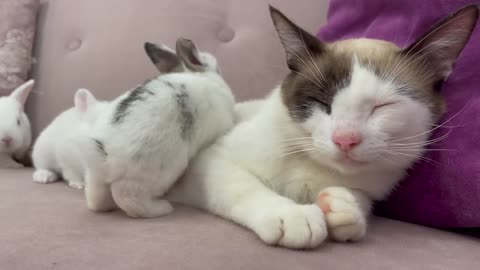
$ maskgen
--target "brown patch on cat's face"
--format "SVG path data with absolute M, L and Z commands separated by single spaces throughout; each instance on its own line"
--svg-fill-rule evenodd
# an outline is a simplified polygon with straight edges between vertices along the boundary
M 378 77 L 384 80 L 389 80 L 397 87 L 396 91 L 401 94 L 405 94 L 414 99 L 428 106 L 437 119 L 443 113 L 445 109 L 444 101 L 438 90 L 438 79 L 435 75 L 431 66 L 423 57 L 409 55 L 408 49 L 403 50 L 392 43 L 380 40 L 368 39 L 351 39 L 330 44 L 333 50 L 357 56 L 361 64 L 368 67 L 375 72 Z
M 352 39 L 329 44 L 322 42 L 295 24 L 274 7 L 270 6 L 271 17 L 287 56 L 287 64 L 292 73 L 287 76 L 282 85 L 282 93 L 284 102 L 295 121 L 303 121 L 311 114 L 312 106 L 317 106 L 329 114 L 332 110 L 331 105 L 336 93 L 347 86 L 351 77 L 354 60 L 375 73 L 382 80 L 394 87 L 394 91 L 402 95 L 406 95 L 426 105 L 430 110 L 434 119 L 438 119 L 445 109 L 444 101 L 437 91 L 442 82 L 450 73 L 454 67 L 454 63 L 468 41 L 477 23 L 479 12 L 479 6 L 472 4 L 461 9 L 440 21 L 406 49 L 400 49 L 390 42 L 368 39 Z M 363 91 L 360 87 L 354 91 Z
M 312 56 L 313 62 L 311 59 L 306 65 L 300 66 L 299 71 L 292 71 L 283 82 L 282 87 L 282 94 L 283 100 L 288 109 L 291 116 L 295 121 L 303 121 L 309 117 L 314 107 L 318 107 L 330 115 L 333 99 L 337 91 L 345 87 L 350 83 L 351 75 L 351 58 L 346 55 L 336 55 L 326 51 L 323 54 Z
M 325 45 L 320 53 L 307 53 L 297 70 L 290 73 L 282 83 L 282 94 L 283 100 L 292 118 L 300 122 L 305 121 L 311 114 L 313 108 L 319 108 L 328 114 L 331 114 L 331 105 L 337 92 L 348 86 L 351 79 L 354 57 L 358 58 L 358 63 L 372 71 L 380 78 L 386 81 L 391 81 L 398 93 L 406 95 L 428 106 L 436 118 L 442 114 L 445 106 L 442 98 L 435 87 L 436 83 L 434 74 L 429 67 L 427 62 L 422 59 L 414 58 L 408 55 L 394 44 L 380 40 L 364 39 L 351 39 Z

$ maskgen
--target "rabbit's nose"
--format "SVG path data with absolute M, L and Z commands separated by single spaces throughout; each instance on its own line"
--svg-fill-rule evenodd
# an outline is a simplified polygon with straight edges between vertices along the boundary
M 13 138 L 9 136 L 6 136 L 2 138 L 2 141 L 7 147 L 10 146 L 13 141 Z

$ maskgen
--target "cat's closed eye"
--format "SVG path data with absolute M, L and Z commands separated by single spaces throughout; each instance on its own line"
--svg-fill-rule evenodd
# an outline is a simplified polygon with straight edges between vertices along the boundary
M 384 108 L 388 107 L 395 104 L 397 102 L 390 101 L 392 102 L 385 102 L 376 104 L 373 108 L 371 112 L 371 116 L 372 115 L 377 111 Z
M 307 99 L 308 103 L 313 104 L 311 103 L 320 105 L 325 108 L 328 107 L 328 104 L 325 102 L 314 96 L 308 96 Z

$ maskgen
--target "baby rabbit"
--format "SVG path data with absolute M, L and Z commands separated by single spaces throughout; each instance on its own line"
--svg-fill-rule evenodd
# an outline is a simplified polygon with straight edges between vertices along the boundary
M 119 206 L 129 217 L 140 218 L 151 218 L 169 214 L 173 209 L 168 201 L 160 199 L 183 173 L 191 158 L 201 149 L 229 130 L 234 125 L 234 98 L 228 85 L 220 75 L 216 60 L 213 56 L 207 53 L 198 52 L 192 41 L 180 37 L 176 43 L 176 53 L 165 46 L 146 43 L 145 50 L 152 61 L 161 73 L 166 73 L 139 86 L 113 101 L 111 111 L 102 115 L 93 131 L 91 138 L 85 138 L 83 149 L 89 149 L 88 154 L 85 158 L 88 164 L 85 189 L 88 208 L 95 211 L 107 211 Z
M 75 106 L 63 112 L 54 119 L 48 127 L 43 130 L 34 144 L 32 156 L 34 166 L 36 170 L 33 174 L 33 181 L 39 183 L 50 183 L 59 180 L 61 176 L 72 188 L 82 189 L 84 185 L 84 170 L 83 161 L 80 157 L 79 149 L 72 147 L 72 143 L 75 136 L 88 135 L 90 130 L 96 119 L 99 112 L 106 108 L 108 103 L 99 101 L 86 89 L 79 89 L 76 93 L 74 99 Z
M 24 105 L 34 85 L 34 80 L 29 80 L 17 88 L 8 96 L 0 97 L 0 113 L 1 117 L 0 124 L 0 168 L 17 168 L 24 166 L 16 161 L 23 160 L 29 149 L 31 142 L 31 129 L 29 120 L 24 111 Z

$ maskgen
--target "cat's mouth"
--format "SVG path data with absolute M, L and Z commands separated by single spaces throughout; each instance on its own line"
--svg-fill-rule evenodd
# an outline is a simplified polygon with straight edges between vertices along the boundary
M 347 153 L 340 153 L 336 159 L 336 163 L 337 162 L 342 165 L 353 166 L 360 166 L 368 164 L 369 163 L 365 161 L 361 161 L 357 159 L 356 159 L 349 154 Z

